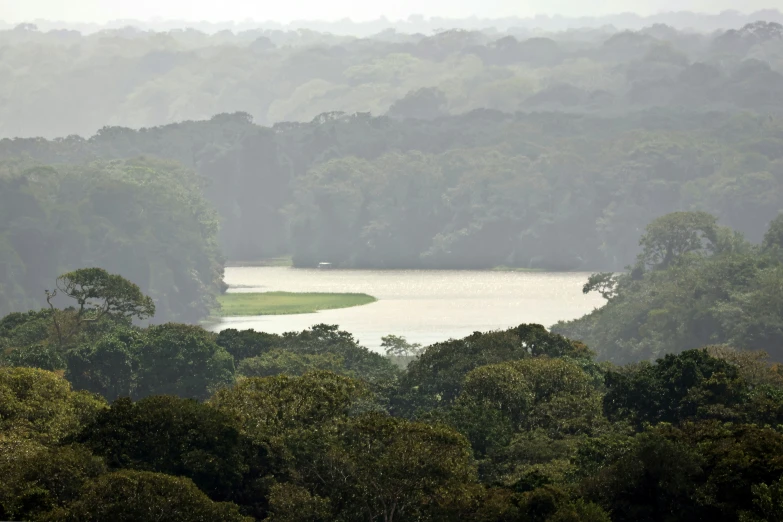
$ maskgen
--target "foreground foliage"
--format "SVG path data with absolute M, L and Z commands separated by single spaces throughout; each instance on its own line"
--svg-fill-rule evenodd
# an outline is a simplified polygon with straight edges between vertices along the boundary
M 0 488 L 0 518 L 37 521 L 134 520 L 319 522 L 324 521 L 621 522 L 774 520 L 779 515 L 783 461 L 783 373 L 763 351 L 741 351 L 724 344 L 668 354 L 659 359 L 621 366 L 596 362 L 588 346 L 533 324 L 454 339 L 423 348 L 391 334 L 383 339 L 390 356 L 411 359 L 406 369 L 358 344 L 352 335 L 328 324 L 282 335 L 228 329 L 216 335 L 196 326 L 172 323 L 142 327 L 132 325 L 129 316 L 152 312 L 149 299 L 131 282 L 96 268 L 67 273 L 60 281 L 79 306 L 10 315 L 0 320 L 0 340 L 5 348 L 0 369 Z M 667 215 L 647 228 L 639 265 L 629 275 L 596 274 L 585 286 L 606 294 L 609 311 L 650 274 L 663 274 L 690 264 L 734 254 L 776 263 L 779 220 L 772 224 L 763 247 L 749 247 L 704 213 Z
M 393 363 L 356 345 L 351 335 L 325 325 L 281 336 L 232 329 L 215 336 L 194 327 L 167 325 L 137 330 L 120 321 L 106 335 L 93 338 L 97 352 L 101 346 L 147 346 L 153 361 L 176 354 L 175 360 L 155 369 L 143 351 L 130 366 L 124 357 L 96 358 L 95 367 L 110 381 L 138 383 L 134 400 L 114 386 L 94 390 L 121 397 L 110 404 L 84 391 L 75 391 L 61 374 L 30 368 L 0 367 L 0 474 L 0 516 L 30 520 L 128 520 L 415 521 L 430 520 L 587 522 L 685 520 L 747 521 L 774 520 L 778 513 L 783 466 L 783 376 L 762 355 L 718 345 L 668 356 L 653 363 L 618 366 L 594 363 L 588 347 L 531 324 L 426 347 L 402 373 Z M 216 367 L 197 362 L 207 353 L 217 362 L 229 357 L 229 379 L 209 380 Z M 90 374 L 91 364 L 80 358 L 80 375 Z M 388 336 L 389 345 L 402 346 L 405 339 Z

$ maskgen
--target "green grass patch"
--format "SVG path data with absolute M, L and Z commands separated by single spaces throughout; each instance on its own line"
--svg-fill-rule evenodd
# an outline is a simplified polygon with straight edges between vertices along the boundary
M 267 292 L 263 293 L 230 293 L 217 297 L 222 309 L 218 312 L 222 316 L 287 315 L 294 314 L 312 313 L 322 310 L 345 308 L 363 305 L 375 302 L 376 298 L 366 294 L 301 293 L 277 292 Z

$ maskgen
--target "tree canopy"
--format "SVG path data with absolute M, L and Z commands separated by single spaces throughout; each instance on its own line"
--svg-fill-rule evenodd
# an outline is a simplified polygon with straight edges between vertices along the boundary
M 678 212 L 658 218 L 650 224 L 641 239 L 643 250 L 636 263 L 626 273 L 593 275 L 585 286 L 584 291 L 598 291 L 609 298 L 607 305 L 577 320 L 559 323 L 552 329 L 559 334 L 583 341 L 598 353 L 599 358 L 618 363 L 650 361 L 668 354 L 709 345 L 725 344 L 749 350 L 766 351 L 774 361 L 783 361 L 783 326 L 780 321 L 781 306 L 778 289 L 783 277 L 782 257 L 774 239 L 780 224 L 779 216 L 772 220 L 761 244 L 753 244 L 734 231 L 717 225 L 714 217 L 701 212 L 691 213 Z
M 0 313 L 20 312 L 47 306 L 45 290 L 61 293 L 52 300 L 59 307 L 70 294 L 81 319 L 94 320 L 105 314 L 144 318 L 155 314 L 154 321 L 164 322 L 168 320 L 195 321 L 208 316 L 216 306 L 215 295 L 223 290 L 222 273 L 223 261 L 216 242 L 217 217 L 202 195 L 198 176 L 171 162 L 138 158 L 124 160 L 44 167 L 28 161 L 3 163 L 0 167 L 0 216 Z M 101 269 L 83 269 L 98 265 Z
M 769 10 L 752 15 L 672 13 L 646 18 L 621 14 L 600 27 L 576 30 L 562 19 L 471 21 L 411 18 L 393 32 L 388 21 L 366 22 L 362 38 L 317 31 L 252 28 L 228 30 L 110 28 L 82 33 L 25 23 L 0 31 L 0 520 L 60 521 L 483 522 L 757 522 L 783 519 L 783 27 L 781 13 Z M 231 329 L 215 334 L 199 324 L 217 310 L 226 260 L 254 261 L 288 255 L 297 268 L 327 262 L 338 268 L 516 268 L 593 271 L 582 290 L 601 293 L 607 304 L 584 317 L 548 328 L 532 323 L 419 347 L 397 334 L 382 338 L 387 357 L 369 350 L 336 324 L 281 334 Z M 342 20 L 320 28 L 356 26 Z
M 290 254 L 298 267 L 326 260 L 340 266 L 383 268 L 490 268 L 495 266 L 616 271 L 636 260 L 639 233 L 653 218 L 677 211 L 706 211 L 754 241 L 761 241 L 760 225 L 774 219 L 781 207 L 781 66 L 780 31 L 773 12 L 763 12 L 756 24 L 731 18 L 736 27 L 703 35 L 660 25 L 623 31 L 606 28 L 584 32 L 444 31 L 433 34 L 347 38 L 309 32 L 284 35 L 250 31 L 209 36 L 195 31 L 141 32 L 76 35 L 66 44 L 55 31 L 0 31 L 8 50 L 1 58 L 17 81 L 47 81 L 65 75 L 78 93 L 94 92 L 70 67 L 61 47 L 69 45 L 91 65 L 105 51 L 131 91 L 88 96 L 89 104 L 57 128 L 47 115 L 45 130 L 23 132 L 39 125 L 31 110 L 49 112 L 38 96 L 56 97 L 50 89 L 18 90 L 33 98 L 7 107 L 28 107 L 24 117 L 0 118 L 0 159 L 14 165 L 32 160 L 39 176 L 48 171 L 83 170 L 92 163 L 158 157 L 198 172 L 202 179 L 189 178 L 215 210 L 221 227 L 192 191 L 177 189 L 179 202 L 143 209 L 172 193 L 170 182 L 154 193 L 126 189 L 123 183 L 155 180 L 135 170 L 109 186 L 102 183 L 81 214 L 108 218 L 144 248 L 126 246 L 91 220 L 85 225 L 93 240 L 87 250 L 67 240 L 71 262 L 60 262 L 45 278 L 82 266 L 100 266 L 134 281 L 155 300 L 160 318 L 193 320 L 207 315 L 209 295 L 220 291 L 220 263 L 211 243 L 216 233 L 224 255 L 235 262 Z M 23 310 L 42 284 L 28 251 L 50 243 L 47 228 L 13 220 L 12 232 L 0 234 L 1 291 L 8 310 Z M 61 57 L 56 67 L 43 60 L 22 60 L 27 48 L 37 44 Z M 2 207 L 17 214 L 28 198 L 11 196 Z M 175 251 L 189 252 L 190 266 L 172 266 L 170 258 Z M 179 211 L 184 205 L 200 226 L 197 231 Z M 203 77 L 225 79 L 217 91 Z M 79 103 L 57 104 L 58 110 L 75 110 Z M 176 292 L 152 290 L 147 281 L 159 284 Z M 20 250 L 18 234 L 25 235 L 28 248 Z M 1 129 L 18 120 L 21 127 Z M 96 234 L 107 248 L 95 246 Z
M 396 521 L 429 520 L 587 522 L 715 519 L 720 522 L 766 520 L 777 515 L 783 448 L 783 372 L 760 354 L 720 345 L 668 355 L 659 360 L 624 366 L 596 364 L 585 345 L 551 333 L 537 325 L 523 325 L 507 331 L 475 333 L 467 338 L 429 346 L 394 380 L 379 388 L 372 372 L 350 376 L 349 360 L 335 354 L 352 354 L 351 335 L 324 325 L 309 331 L 278 336 L 236 331 L 219 336 L 185 325 L 136 327 L 117 322 L 107 337 L 84 337 L 101 348 L 79 351 L 78 372 L 90 372 L 92 354 L 107 350 L 106 356 L 95 360 L 96 374 L 109 378 L 116 364 L 120 383 L 95 390 L 112 395 L 128 383 L 126 370 L 166 375 L 168 396 L 151 387 L 143 399 L 119 398 L 110 405 L 85 391 L 74 392 L 63 376 L 35 368 L 0 368 L 0 448 L 0 516 L 28 520 L 207 520 L 347 521 L 372 520 Z M 205 353 L 234 359 L 215 339 L 239 356 L 240 365 L 269 355 L 269 361 L 293 355 L 311 365 L 316 357 L 329 358 L 337 371 L 305 371 L 296 364 L 278 364 L 275 376 L 239 377 L 235 383 L 222 381 L 210 392 L 210 365 L 201 362 Z M 145 352 L 128 358 L 110 356 L 118 343 L 127 347 L 146 346 L 154 360 L 162 360 L 161 349 L 182 363 L 144 370 Z M 36 320 L 36 315 L 6 317 L 5 327 Z M 683 260 L 664 269 L 649 269 L 655 275 L 676 268 Z

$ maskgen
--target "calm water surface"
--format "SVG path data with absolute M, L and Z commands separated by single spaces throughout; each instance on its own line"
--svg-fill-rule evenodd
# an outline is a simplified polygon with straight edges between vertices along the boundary
M 477 271 L 426 271 L 314 270 L 279 267 L 231 267 L 226 269 L 225 279 L 232 292 L 260 292 L 271 291 L 365 293 L 376 297 L 380 301 L 365 306 L 298 315 L 225 318 L 211 329 L 216 332 L 227 328 L 248 329 L 276 333 L 302 330 L 319 323 L 336 324 L 353 334 L 363 345 L 379 351 L 382 336 L 392 334 L 405 336 L 409 341 L 426 345 L 452 338 L 460 338 L 477 331 L 503 329 L 525 323 L 538 323 L 549 327 L 558 321 L 577 318 L 603 305 L 604 301 L 598 294 L 583 295 L 581 289 L 589 273 L 532 273 Z

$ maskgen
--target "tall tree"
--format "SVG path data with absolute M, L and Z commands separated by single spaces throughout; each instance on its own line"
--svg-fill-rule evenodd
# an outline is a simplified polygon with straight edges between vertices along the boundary
M 47 300 L 52 311 L 52 319 L 61 350 L 68 341 L 81 331 L 87 323 L 96 323 L 107 317 L 121 321 L 134 318 L 143 319 L 153 316 L 155 312 L 155 306 L 151 298 L 143 294 L 137 285 L 118 275 L 112 274 L 101 268 L 87 268 L 67 273 L 57 278 L 57 290 L 52 291 L 46 290 Z M 57 310 L 52 302 L 58 292 L 75 300 L 77 305 L 75 311 L 67 310 Z

